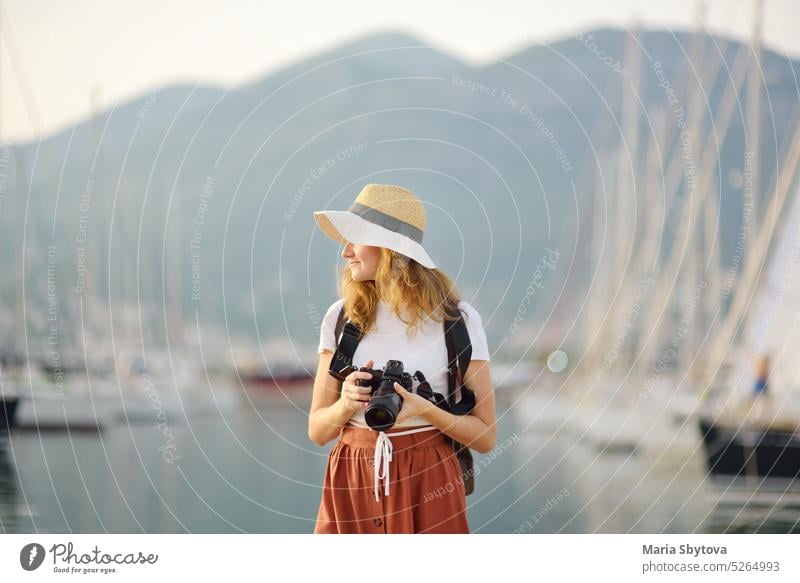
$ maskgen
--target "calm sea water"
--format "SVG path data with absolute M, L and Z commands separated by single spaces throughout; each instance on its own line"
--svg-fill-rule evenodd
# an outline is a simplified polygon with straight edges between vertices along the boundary
M 3 532 L 87 533 L 96 532 L 129 533 L 229 532 L 311 533 L 317 512 L 327 455 L 334 442 L 320 448 L 307 439 L 305 410 L 288 406 L 263 406 L 256 408 L 244 406 L 226 412 L 168 421 L 172 434 L 168 440 L 156 421 L 114 425 L 99 434 L 17 432 L 0 450 L 0 527 Z M 599 455 L 597 451 L 568 437 L 524 427 L 514 414 L 506 413 L 499 420 L 498 448 L 490 455 L 476 455 L 476 491 L 467 498 L 471 531 L 480 533 L 691 532 L 787 532 L 797 529 L 797 517 L 723 511 L 708 502 L 703 490 L 703 467 L 699 452 L 693 456 L 663 456 L 657 461 L 627 452 Z

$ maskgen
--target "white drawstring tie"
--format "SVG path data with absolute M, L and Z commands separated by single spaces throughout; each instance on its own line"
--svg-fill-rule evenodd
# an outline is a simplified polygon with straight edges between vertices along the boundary
M 379 486 L 380 480 L 384 479 L 384 494 L 388 497 L 390 490 L 390 463 L 392 459 L 393 447 L 390 436 L 405 435 L 430 430 L 436 429 L 435 425 L 420 427 L 405 431 L 395 432 L 388 434 L 382 431 L 378 432 L 375 446 L 374 463 L 374 492 L 376 501 L 380 501 L 379 494 L 380 491 Z
M 374 460 L 374 492 L 376 501 L 379 501 L 379 483 L 381 479 L 385 479 L 384 486 L 384 492 L 388 497 L 390 484 L 389 475 L 389 465 L 392 458 L 393 445 L 391 441 L 384 431 L 379 431 L 376 441 Z

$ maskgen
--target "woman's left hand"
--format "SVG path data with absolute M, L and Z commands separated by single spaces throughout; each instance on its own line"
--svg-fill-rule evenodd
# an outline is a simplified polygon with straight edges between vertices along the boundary
M 408 418 L 420 416 L 431 407 L 435 406 L 434 404 L 413 392 L 407 391 L 400 383 L 394 382 L 394 388 L 403 400 L 402 406 L 395 423 L 396 424 Z

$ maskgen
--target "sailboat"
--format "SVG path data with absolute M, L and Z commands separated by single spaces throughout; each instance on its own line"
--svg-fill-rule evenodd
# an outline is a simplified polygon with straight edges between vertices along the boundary
M 800 490 L 800 335 L 800 180 L 794 188 L 791 208 L 782 221 L 766 275 L 757 289 L 758 299 L 741 346 L 736 355 L 736 364 L 730 367 L 725 379 L 711 394 L 705 412 L 698 418 L 709 474 L 715 483 L 732 488 L 757 488 L 758 492 Z

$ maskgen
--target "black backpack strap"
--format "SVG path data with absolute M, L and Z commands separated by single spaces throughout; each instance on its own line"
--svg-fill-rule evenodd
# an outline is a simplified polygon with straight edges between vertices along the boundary
M 453 414 L 460 415 L 469 413 L 474 407 L 476 402 L 474 392 L 467 388 L 463 383 L 470 362 L 472 352 L 470 338 L 461 312 L 456 307 L 456 311 L 451 313 L 459 316 L 455 321 L 444 321 L 445 331 L 445 339 L 448 355 L 448 390 L 447 401 Z M 461 387 L 461 398 L 459 402 L 455 403 L 457 386 Z
M 335 341 L 338 343 L 339 338 L 346 320 L 346 316 L 345 312 L 344 305 L 343 305 L 338 315 L 337 322 L 335 326 Z
M 345 310 L 343 306 L 339 314 L 335 330 L 335 337 L 337 340 L 337 347 L 330 364 L 328 373 L 338 380 L 343 381 L 347 373 L 342 371 L 352 366 L 352 360 L 357 347 L 362 337 L 361 331 L 357 325 L 345 318 Z M 341 332 L 341 338 L 338 337 Z
M 456 309 L 458 319 L 449 323 L 445 319 L 445 338 L 448 354 L 448 389 L 447 404 L 451 413 L 459 415 L 467 414 L 473 410 L 476 403 L 475 394 L 463 384 L 462 380 L 465 376 L 471 357 L 471 344 L 466 326 L 460 311 Z M 448 437 L 447 439 L 453 448 L 461 470 L 461 476 L 464 485 L 465 495 L 469 495 L 474 492 L 475 482 L 474 462 L 470 449 L 457 441 Z M 455 389 L 457 385 L 461 385 L 461 400 L 455 404 Z

